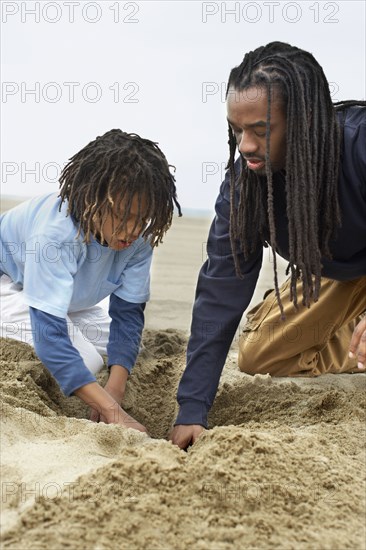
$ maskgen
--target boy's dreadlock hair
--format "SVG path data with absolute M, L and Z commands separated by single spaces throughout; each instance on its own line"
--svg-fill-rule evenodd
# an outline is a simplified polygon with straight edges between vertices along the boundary
M 282 42 L 273 42 L 246 54 L 241 64 L 230 72 L 227 91 L 241 92 L 251 87 L 256 87 L 266 91 L 267 101 L 266 148 L 265 163 L 266 177 L 261 177 L 249 170 L 241 158 L 240 176 L 235 176 L 234 163 L 237 146 L 234 134 L 229 124 L 229 143 L 230 155 L 227 167 L 230 171 L 231 183 L 231 203 L 230 236 L 237 274 L 241 276 L 237 251 L 239 245 L 246 259 L 261 244 L 267 247 L 267 238 L 273 253 L 275 291 L 283 319 L 284 315 L 279 293 L 276 260 L 276 237 L 273 202 L 273 182 L 270 158 L 270 108 L 275 93 L 283 103 L 287 119 L 287 138 L 285 186 L 286 192 L 289 241 L 289 262 L 286 273 L 291 272 L 291 299 L 297 308 L 296 280 L 302 278 L 303 304 L 310 308 L 310 300 L 317 301 L 319 296 L 321 273 L 321 257 L 331 257 L 329 243 L 341 221 L 337 189 L 341 142 L 341 128 L 337 118 L 337 109 L 345 109 L 351 105 L 365 105 L 365 102 L 349 101 L 333 105 L 328 84 L 321 66 L 310 53 Z M 239 204 L 236 204 L 236 189 L 240 190 Z
M 68 200 L 68 212 L 79 224 L 79 235 L 83 230 L 85 243 L 90 241 L 90 235 L 96 236 L 96 226 L 102 229 L 107 216 L 113 211 L 124 212 L 119 224 L 114 229 L 116 233 L 125 229 L 134 196 L 138 196 L 138 216 L 133 231 L 138 227 L 144 226 L 143 237 L 150 237 L 151 246 L 158 245 L 171 224 L 175 204 L 180 217 L 182 213 L 176 194 L 175 178 L 170 171 L 171 167 L 157 144 L 136 134 L 129 134 L 114 128 L 91 142 L 71 158 L 61 173 L 60 182 L 60 191 L 61 203 Z M 142 197 L 146 200 L 147 206 L 146 211 L 141 211 Z M 123 209 L 120 205 L 124 200 Z

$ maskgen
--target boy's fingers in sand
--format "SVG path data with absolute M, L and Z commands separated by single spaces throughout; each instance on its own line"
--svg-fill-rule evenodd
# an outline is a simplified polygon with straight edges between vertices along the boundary
M 116 403 L 113 407 L 111 407 L 107 410 L 101 415 L 100 420 L 108 424 L 118 424 L 123 426 L 127 428 L 131 428 L 148 434 L 149 435 L 146 428 L 136 420 L 132 417 L 125 411 Z
M 100 420 L 100 413 L 96 410 L 92 408 L 90 410 L 90 417 L 89 417 L 91 421 L 95 422 L 99 422 Z
M 176 425 L 171 432 L 169 436 L 169 440 L 180 448 L 184 450 L 195 443 L 205 430 L 201 425 Z
M 356 326 L 353 333 L 349 349 L 349 357 L 352 358 L 356 357 L 358 364 L 358 368 L 361 370 L 365 370 L 366 362 L 366 317 L 364 317 Z

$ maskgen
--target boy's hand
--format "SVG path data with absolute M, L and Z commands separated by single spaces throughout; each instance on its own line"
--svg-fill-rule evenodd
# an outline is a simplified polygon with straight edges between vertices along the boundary
M 366 317 L 364 317 L 357 325 L 354 330 L 351 340 L 349 351 L 350 358 L 356 357 L 358 363 L 358 367 L 361 372 L 365 370 L 366 366 Z
M 96 382 L 92 382 L 83 386 L 74 392 L 74 393 L 95 411 L 97 420 L 110 424 L 112 423 L 121 425 L 127 428 L 132 428 L 147 433 L 146 428 L 125 412 L 110 394 Z
M 128 377 L 128 371 L 123 367 L 118 365 L 114 365 L 110 367 L 110 373 L 109 378 L 104 388 L 107 393 L 120 405 L 122 404 Z M 96 422 L 101 421 L 100 414 L 98 411 L 92 408 L 90 414 L 90 420 Z
M 180 449 L 186 450 L 191 444 L 193 445 L 202 434 L 206 430 L 200 425 L 176 425 L 173 429 L 169 436 L 169 440 L 171 440 L 173 444 L 177 445 Z
M 108 384 L 108 381 L 107 383 L 104 388 L 104 389 L 115 401 L 119 406 L 121 406 L 124 395 L 124 391 Z M 91 408 L 90 413 L 90 420 L 95 422 L 104 421 L 101 417 L 100 412 L 98 412 L 98 410 Z
M 108 381 L 104 388 L 107 393 L 112 396 L 119 405 L 121 405 L 124 397 L 125 389 L 125 388 L 116 387 Z
M 143 425 L 138 422 L 119 406 L 117 402 L 113 406 L 103 411 L 103 413 L 99 415 L 99 420 L 108 424 L 118 424 L 123 426 L 127 428 L 131 428 L 145 433 L 148 433 L 146 429 Z

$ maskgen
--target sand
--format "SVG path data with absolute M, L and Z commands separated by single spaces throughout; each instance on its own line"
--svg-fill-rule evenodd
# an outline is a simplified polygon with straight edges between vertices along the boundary
M 28 346 L 8 340 L 1 341 L 1 382 L 2 548 L 23 549 L 187 549 L 294 549 L 364 550 L 366 546 L 365 423 L 365 375 L 328 375 L 315 379 L 277 379 L 260 375 L 252 377 L 239 372 L 236 365 L 237 336 L 229 354 L 215 402 L 209 417 L 209 429 L 188 452 L 181 451 L 166 440 L 177 411 L 175 397 L 177 385 L 185 362 L 185 351 L 196 279 L 204 254 L 208 220 L 187 218 L 177 220 L 155 256 L 152 280 L 152 300 L 147 309 L 144 348 L 128 383 L 124 405 L 127 411 L 148 427 L 150 437 L 130 429 L 89 422 L 87 408 L 76 398 L 65 398 L 51 377 Z M 255 299 L 272 285 L 272 265 L 267 257 Z M 101 371 L 100 382 L 106 379 L 106 371 Z

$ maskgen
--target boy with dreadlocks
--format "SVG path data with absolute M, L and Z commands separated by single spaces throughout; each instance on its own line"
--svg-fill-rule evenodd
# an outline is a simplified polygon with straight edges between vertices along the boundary
M 246 373 L 269 373 L 275 376 L 316 376 L 323 373 L 364 372 L 366 356 L 366 319 L 360 318 L 366 308 L 366 102 L 349 101 L 333 105 L 323 70 L 310 53 L 280 42 L 273 42 L 245 55 L 243 62 L 231 71 L 227 89 L 227 102 L 230 155 L 227 174 L 216 203 L 216 216 L 211 227 L 207 248 L 208 258 L 199 275 L 187 356 L 187 365 L 178 389 L 179 414 L 171 436 L 172 441 L 183 448 L 196 439 L 207 425 L 207 414 L 214 400 L 224 362 L 239 322 L 253 295 L 262 262 L 263 246 L 270 246 L 273 253 L 274 287 L 261 304 L 251 311 L 239 344 L 239 368 Z M 277 281 L 276 252 L 288 260 L 289 279 L 280 289 Z M 236 149 L 240 155 L 235 163 Z
M 124 412 L 121 405 L 128 375 L 136 360 L 144 322 L 144 308 L 149 296 L 149 274 L 153 248 L 160 242 L 171 224 L 174 204 L 180 209 L 176 196 L 175 180 L 165 157 L 155 142 L 117 130 L 112 130 L 92 141 L 72 158 L 63 170 L 60 180 L 60 194 L 54 193 L 32 199 L 5 213 L 1 218 L 2 241 L 1 246 L 1 310 L 2 316 L 1 335 L 33 345 L 38 356 L 55 378 L 66 395 L 74 394 L 91 406 L 91 419 L 120 424 L 146 432 L 144 427 Z M 109 378 L 104 389 L 96 381 L 95 374 L 103 367 L 103 354 L 108 354 Z M 110 295 L 109 314 L 95 304 Z

